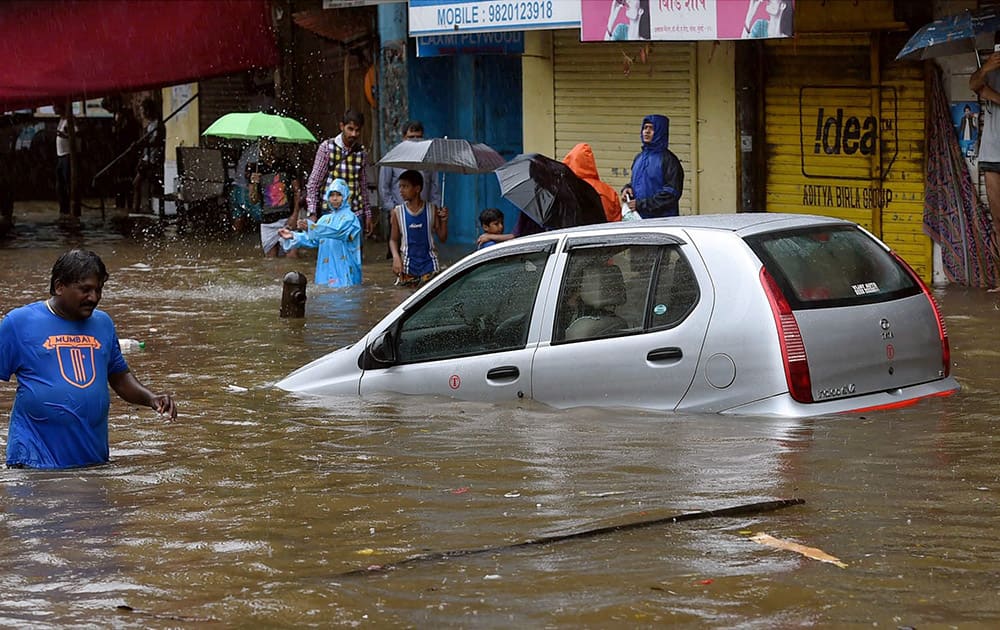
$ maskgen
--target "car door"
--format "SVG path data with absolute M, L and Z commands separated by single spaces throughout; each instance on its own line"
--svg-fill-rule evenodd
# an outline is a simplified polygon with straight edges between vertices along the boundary
M 380 347 L 380 354 L 390 357 L 385 367 L 364 369 L 360 385 L 360 394 L 389 391 L 411 394 L 432 394 L 479 401 L 514 400 L 530 396 L 530 363 L 538 335 L 539 323 L 534 323 L 534 338 L 530 335 L 540 291 L 552 275 L 548 262 L 557 240 L 549 239 L 502 247 L 479 256 L 482 261 L 462 270 L 437 286 L 424 298 L 408 309 L 387 329 L 388 351 Z
M 537 401 L 559 407 L 586 405 L 674 409 L 689 388 L 696 371 L 713 304 L 712 288 L 700 286 L 697 277 L 708 278 L 693 248 L 677 236 L 649 232 L 618 235 L 599 239 L 583 238 L 567 240 L 568 257 L 562 271 L 549 338 L 540 341 L 532 367 L 532 390 Z

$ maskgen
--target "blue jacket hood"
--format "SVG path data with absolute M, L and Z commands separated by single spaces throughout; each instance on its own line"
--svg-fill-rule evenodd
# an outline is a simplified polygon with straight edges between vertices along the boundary
M 651 151 L 661 153 L 667 149 L 669 144 L 669 120 L 666 116 L 657 114 L 644 116 L 642 125 L 640 128 L 640 141 L 642 141 L 641 130 L 644 125 L 648 123 L 652 123 L 654 127 L 654 133 L 652 141 L 647 144 L 643 143 L 642 148 L 643 151 Z
M 332 181 L 328 186 L 323 199 L 327 201 L 327 205 L 332 212 L 344 209 L 350 209 L 350 204 L 349 200 L 351 196 L 350 188 L 345 180 L 338 178 Z M 335 191 L 340 193 L 343 197 L 340 207 L 334 208 L 329 202 L 329 197 L 330 193 Z

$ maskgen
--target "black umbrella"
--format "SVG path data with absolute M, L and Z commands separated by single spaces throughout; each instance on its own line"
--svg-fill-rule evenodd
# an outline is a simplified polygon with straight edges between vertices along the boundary
M 511 202 L 537 223 L 545 228 L 556 229 L 605 222 L 606 218 L 600 196 L 590 184 L 576 176 L 567 165 L 537 153 L 519 155 L 496 170 L 502 196 Z

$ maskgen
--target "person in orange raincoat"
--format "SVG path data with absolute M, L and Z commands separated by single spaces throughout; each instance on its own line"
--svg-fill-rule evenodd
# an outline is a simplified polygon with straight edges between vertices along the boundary
M 577 176 L 586 181 L 597 191 L 601 199 L 607 221 L 620 221 L 622 217 L 621 203 L 617 191 L 612 187 L 600 179 L 598 172 L 594 155 L 591 146 L 586 143 L 579 143 L 568 152 L 563 161 Z

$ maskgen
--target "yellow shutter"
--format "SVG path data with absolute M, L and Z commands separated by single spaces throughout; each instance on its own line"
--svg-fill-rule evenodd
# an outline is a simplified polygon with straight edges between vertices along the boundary
M 882 87 L 890 86 L 895 89 L 898 107 L 896 121 L 899 149 L 892 167 L 887 169 L 883 186 L 893 193 L 892 200 L 882 211 L 882 239 L 909 263 L 925 281 L 930 281 L 932 274 L 932 242 L 923 230 L 925 186 L 926 139 L 925 86 L 922 63 L 897 64 L 888 64 L 883 72 Z M 884 112 L 889 105 L 883 101 Z
M 642 118 L 649 114 L 664 114 L 670 119 L 670 148 L 679 158 L 685 171 L 684 192 L 680 200 L 681 214 L 691 214 L 692 189 L 697 182 L 692 151 L 695 140 L 695 43 L 579 42 L 579 30 L 565 30 L 554 33 L 555 158 L 561 160 L 577 143 L 586 142 L 592 146 L 601 178 L 617 190 L 629 181 L 632 161 L 641 148 L 640 130 Z M 642 50 L 647 51 L 643 63 Z M 533 115 L 526 110 L 525 117 Z
M 922 229 L 924 189 L 924 86 L 921 65 L 892 62 L 873 67 L 873 60 L 881 57 L 870 34 L 849 34 L 836 36 L 803 36 L 791 41 L 768 40 L 765 49 L 766 72 L 764 128 L 767 155 L 766 210 L 772 212 L 794 212 L 832 216 L 854 221 L 875 233 L 902 256 L 927 281 L 932 276 L 931 242 Z

